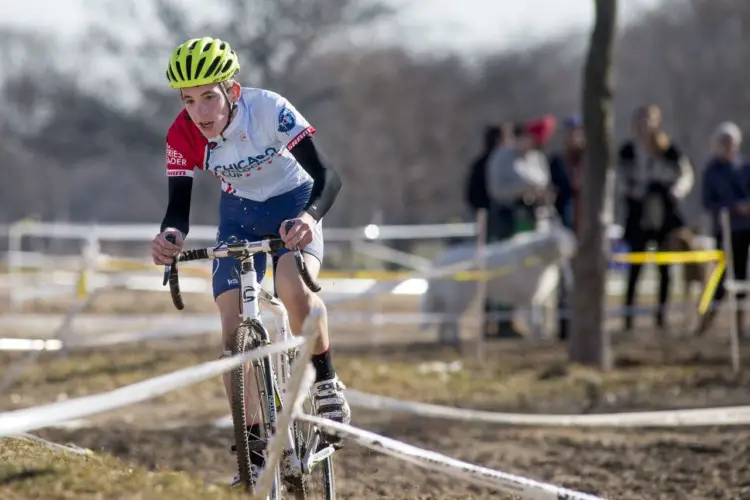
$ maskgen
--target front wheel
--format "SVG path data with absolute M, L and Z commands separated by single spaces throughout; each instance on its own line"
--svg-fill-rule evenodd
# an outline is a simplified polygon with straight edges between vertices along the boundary
M 260 401 L 255 401 L 256 409 L 254 421 L 259 424 L 259 436 L 253 436 L 249 434 L 247 418 L 245 364 L 235 368 L 231 373 L 231 401 L 233 426 L 239 475 L 243 489 L 249 493 L 253 493 L 254 483 L 251 455 L 255 454 L 263 456 L 272 431 L 276 424 L 276 406 L 274 402 L 276 397 L 269 355 L 262 359 L 256 359 L 251 362 L 260 397 Z M 243 321 L 237 328 L 233 337 L 232 354 L 238 355 L 259 347 L 268 341 L 268 335 L 260 324 L 255 321 Z M 278 466 L 275 471 L 274 489 L 279 488 Z
M 246 416 L 245 399 L 245 365 L 243 364 L 231 371 L 231 405 L 238 471 L 242 487 L 245 492 L 251 493 L 253 487 L 251 455 L 250 443 Z M 242 354 L 248 350 L 248 345 L 252 337 L 252 332 L 247 324 L 242 322 L 234 332 L 232 348 L 232 355 Z

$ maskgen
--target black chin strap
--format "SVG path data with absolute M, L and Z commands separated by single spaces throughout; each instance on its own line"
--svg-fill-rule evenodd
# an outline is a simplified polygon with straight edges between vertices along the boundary
M 226 123 L 224 127 L 220 133 L 220 136 L 224 142 L 226 139 L 223 134 L 230 124 L 233 118 L 235 117 L 237 109 L 237 103 L 233 103 L 230 99 L 228 94 L 223 85 L 220 84 L 219 86 L 228 103 L 230 106 L 230 111 L 229 116 Z

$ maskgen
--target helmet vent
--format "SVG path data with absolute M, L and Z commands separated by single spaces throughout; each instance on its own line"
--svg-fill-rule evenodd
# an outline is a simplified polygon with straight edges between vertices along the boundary
M 218 67 L 217 67 L 220 61 L 220 57 L 215 57 L 213 61 L 206 71 L 205 75 L 208 76 L 216 74 L 218 71 Z
M 185 80 L 185 77 L 182 71 L 181 66 L 179 61 L 175 61 L 175 67 L 180 80 Z
M 203 67 L 205 65 L 206 59 L 205 57 L 204 57 L 200 59 L 197 65 L 196 72 L 196 77 L 200 75 Z
M 192 55 L 188 55 L 186 58 L 186 66 L 187 78 L 189 81 L 192 77 L 191 71 L 192 69 Z

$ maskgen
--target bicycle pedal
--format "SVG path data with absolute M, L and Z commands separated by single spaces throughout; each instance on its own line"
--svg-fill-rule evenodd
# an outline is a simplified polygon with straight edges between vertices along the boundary
M 343 438 L 326 433 L 323 431 L 319 431 L 321 439 L 317 451 L 319 451 L 324 448 L 330 446 L 334 448 L 334 450 L 340 450 L 343 446 Z
M 335 451 L 341 450 L 344 446 L 343 444 L 343 440 L 338 442 L 332 443 L 327 443 L 327 445 L 332 447 Z

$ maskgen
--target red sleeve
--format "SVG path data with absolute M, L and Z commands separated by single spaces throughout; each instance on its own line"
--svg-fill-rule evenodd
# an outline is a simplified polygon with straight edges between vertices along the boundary
M 169 129 L 166 138 L 166 176 L 185 176 L 192 177 L 195 169 L 203 169 L 206 149 L 208 141 L 200 132 L 190 118 L 186 110 L 183 110 L 177 117 Z

